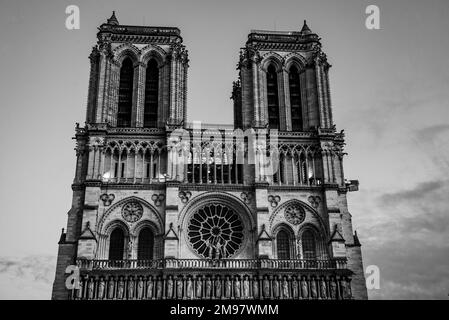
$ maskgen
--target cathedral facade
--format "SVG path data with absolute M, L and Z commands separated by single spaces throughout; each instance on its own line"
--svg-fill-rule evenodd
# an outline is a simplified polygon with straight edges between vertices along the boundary
M 179 28 L 120 25 L 114 13 L 98 30 L 97 43 L 90 56 L 90 75 L 85 126 L 76 125 L 76 171 L 72 186 L 73 198 L 66 229 L 61 234 L 52 299 L 118 299 L 367 299 L 360 244 L 353 230 L 347 203 L 347 193 L 358 189 L 358 181 L 346 180 L 343 173 L 344 133 L 337 131 L 333 121 L 328 75 L 330 66 L 321 47 L 320 38 L 304 23 L 302 30 L 293 32 L 251 31 L 238 59 L 238 80 L 233 83 L 234 125 L 216 126 L 187 122 L 186 102 L 189 58 Z M 72 287 L 66 286 L 67 266 L 76 266 L 80 274 Z

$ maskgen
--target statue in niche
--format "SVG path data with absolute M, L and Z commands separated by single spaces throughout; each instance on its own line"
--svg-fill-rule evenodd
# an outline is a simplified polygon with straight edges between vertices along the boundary
M 77 291 L 77 297 L 78 299 L 82 299 L 83 297 L 83 282 L 81 278 L 80 277 L 79 284 L 79 289 Z
M 162 297 L 162 293 L 163 285 L 162 280 L 160 276 L 159 277 L 158 275 L 157 280 L 156 295 L 157 299 L 161 299 Z
M 330 282 L 330 297 L 333 299 L 337 299 L 337 285 L 334 279 L 331 279 Z
M 316 299 L 317 297 L 317 288 L 315 279 L 312 279 L 311 282 L 311 294 L 313 299 Z
M 265 276 L 263 280 L 263 294 L 265 298 L 271 297 L 270 296 L 270 284 L 269 280 L 267 276 Z
M 178 277 L 177 282 L 177 297 L 178 299 L 182 299 L 183 297 L 183 281 L 182 277 Z
M 187 282 L 186 294 L 188 299 L 192 299 L 193 295 L 193 282 L 191 277 L 189 275 Z
M 237 276 L 234 280 L 234 297 L 235 299 L 239 299 L 241 295 L 241 285 L 240 280 Z
M 321 279 L 320 286 L 320 290 L 321 298 L 323 299 L 327 299 L 327 291 L 326 284 L 324 279 Z
M 112 299 L 111 300 L 114 298 L 114 279 L 115 278 L 111 277 L 108 282 L 108 299 Z
M 134 281 L 132 277 L 131 277 L 128 282 L 128 299 L 134 299 Z
M 128 254 L 128 259 L 132 259 L 132 256 L 133 244 L 131 239 L 129 239 L 127 252 Z
M 299 298 L 298 297 L 298 283 L 296 278 L 294 276 L 292 279 L 292 297 L 295 299 Z
M 249 288 L 250 286 L 248 276 L 245 276 L 243 283 L 243 298 L 248 299 L 250 295 L 250 288 Z
M 147 299 L 152 299 L 153 297 L 153 283 L 152 276 L 149 276 L 148 280 L 147 281 Z
M 221 298 L 221 280 L 219 276 L 215 281 L 215 298 Z
M 124 289 L 124 282 L 122 277 L 120 277 L 118 284 L 117 294 L 117 298 L 119 299 L 123 299 Z
M 307 299 L 309 298 L 308 290 L 308 286 L 306 280 L 305 282 L 304 277 L 301 281 L 301 288 L 302 294 L 302 298 Z
M 277 276 L 275 276 L 273 280 L 273 295 L 275 299 L 278 299 L 280 294 L 279 289 L 279 282 Z
M 88 299 L 93 299 L 94 297 L 94 283 L 93 278 L 91 278 L 88 284 Z
M 172 299 L 173 295 L 173 288 L 174 290 L 173 284 L 173 280 L 171 275 L 170 275 L 167 280 L 167 295 L 166 293 L 167 299 Z
M 98 289 L 98 299 L 103 299 L 104 297 L 105 287 L 105 283 L 103 277 L 101 277 L 99 282 Z
M 341 280 L 342 291 L 343 299 L 349 299 L 351 298 L 351 294 L 348 282 L 345 280 Z
M 202 278 L 203 277 L 199 276 L 196 282 L 196 298 L 201 298 L 202 296 Z
M 227 277 L 226 275 L 225 286 L 225 297 L 229 299 L 230 297 L 231 299 L 231 282 L 228 275 Z
M 289 287 L 287 277 L 284 277 L 283 280 L 282 287 L 283 297 L 284 299 L 288 299 L 289 297 Z
M 137 297 L 140 301 L 143 298 L 144 284 L 142 277 L 140 277 L 138 278 L 137 287 Z
M 205 296 L 206 298 L 210 298 L 211 297 L 212 289 L 212 282 L 209 276 L 206 279 L 206 285 Z
M 254 299 L 260 298 L 259 297 L 259 285 L 257 277 L 254 277 L 253 280 L 252 284 L 253 294 Z

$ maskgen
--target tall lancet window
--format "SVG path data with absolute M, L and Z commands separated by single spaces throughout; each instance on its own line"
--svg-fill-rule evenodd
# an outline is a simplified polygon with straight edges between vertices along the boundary
M 122 127 L 127 127 L 131 126 L 132 103 L 133 91 L 133 77 L 134 75 L 133 64 L 130 58 L 126 58 L 123 62 L 120 71 L 119 96 L 118 109 L 117 122 L 117 126 Z
M 270 65 L 267 70 L 267 87 L 268 109 L 268 114 L 269 128 L 274 129 L 279 129 L 279 110 L 278 87 L 276 68 L 272 65 Z
M 112 232 L 110 236 L 109 251 L 109 260 L 123 260 L 124 252 L 124 233 L 122 229 L 121 228 L 117 228 L 112 231 Z
M 314 233 L 310 230 L 307 230 L 303 232 L 302 237 L 302 241 L 303 255 L 304 259 L 316 259 L 317 255 L 316 254 L 316 245 Z
M 138 238 L 138 260 L 149 260 L 153 259 L 153 255 L 154 237 L 153 233 L 150 228 L 146 227 L 140 231 Z
M 288 233 L 284 230 L 280 230 L 277 235 L 276 237 L 277 253 L 277 258 L 282 260 L 286 260 L 290 259 L 290 241 Z
M 289 73 L 289 84 L 291 112 L 292 130 L 295 131 L 303 131 L 302 107 L 301 100 L 300 81 L 298 69 L 294 66 L 291 66 Z
M 153 58 L 148 63 L 146 71 L 145 93 L 144 116 L 144 127 L 157 127 L 158 109 L 158 94 L 159 76 L 159 72 L 158 68 L 157 63 Z

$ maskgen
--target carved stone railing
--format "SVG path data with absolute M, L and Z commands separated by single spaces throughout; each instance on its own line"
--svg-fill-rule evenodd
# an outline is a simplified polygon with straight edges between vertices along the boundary
M 261 259 L 225 259 L 221 260 L 201 259 L 169 259 L 149 260 L 90 260 L 78 259 L 77 264 L 81 269 L 90 270 L 100 270 L 104 269 L 108 270 L 117 269 L 247 269 L 251 270 L 264 269 L 289 270 L 301 270 L 308 269 L 319 270 L 342 269 L 346 269 L 346 259 L 314 260 L 299 260 L 301 259 L 289 260 Z

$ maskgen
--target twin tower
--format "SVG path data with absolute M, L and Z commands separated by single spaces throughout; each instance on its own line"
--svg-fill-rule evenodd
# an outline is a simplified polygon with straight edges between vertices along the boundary
M 346 180 L 343 173 L 344 135 L 337 132 L 333 122 L 328 74 L 330 66 L 321 48 L 320 38 L 305 24 L 299 32 L 251 31 L 238 61 L 238 80 L 233 83 L 232 94 L 235 124 L 220 127 L 188 122 L 186 108 L 188 55 L 178 28 L 120 25 L 114 13 L 99 29 L 97 43 L 90 56 L 90 74 L 85 126 L 76 125 L 76 170 L 72 186 L 73 198 L 66 229 L 61 234 L 52 298 L 92 300 L 117 299 L 363 299 L 367 298 L 360 243 L 354 231 L 347 205 L 347 193 L 358 189 L 358 181 Z M 72 282 L 66 281 L 69 270 L 74 270 Z

